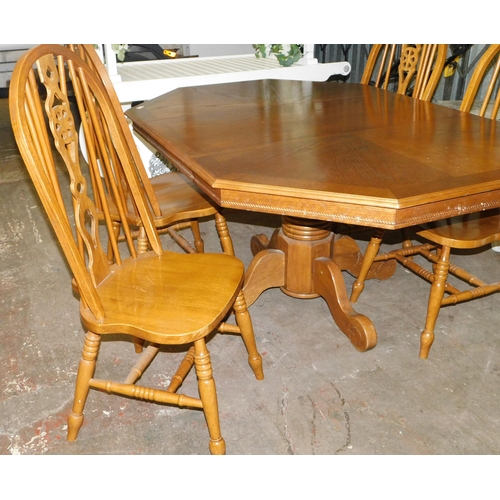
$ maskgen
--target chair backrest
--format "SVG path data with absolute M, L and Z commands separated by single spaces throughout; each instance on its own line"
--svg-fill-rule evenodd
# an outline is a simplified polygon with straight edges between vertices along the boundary
M 162 253 L 161 244 L 153 222 L 149 206 L 140 188 L 134 163 L 106 90 L 91 68 L 74 52 L 59 45 L 41 45 L 30 50 L 16 63 L 9 90 L 9 106 L 12 126 L 20 152 L 70 266 L 82 300 L 98 319 L 106 316 L 96 288 L 108 275 L 111 269 L 100 241 L 99 228 L 100 214 L 90 195 L 86 177 L 82 174 L 75 117 L 72 110 L 70 94 L 77 100 L 77 109 L 85 134 L 90 160 L 95 163 L 99 157 L 108 175 L 112 176 L 114 162 L 119 161 L 123 168 L 153 250 L 158 254 Z M 122 263 L 102 185 L 99 181 L 95 187 L 100 191 L 99 197 L 110 243 L 113 247 L 117 267 Z M 124 226 L 132 259 L 137 256 L 126 220 Z M 68 203 L 65 195 L 64 184 L 72 196 Z M 54 146 L 61 158 L 56 161 Z M 119 211 L 124 212 L 123 206 L 118 206 Z M 74 218 L 74 230 L 70 222 Z M 73 216 L 67 215 L 72 210 Z
M 446 58 L 447 44 L 404 44 L 400 46 L 396 44 L 374 44 L 370 52 L 360 84 L 372 84 L 387 91 L 391 82 L 397 80 L 397 94 L 408 94 L 415 98 L 427 101 L 431 100 L 442 74 Z
M 478 99 L 481 103 L 479 112 L 479 116 L 496 119 L 500 105 L 500 91 L 499 93 L 500 80 L 499 76 L 500 72 L 500 44 L 491 44 L 485 52 L 477 64 L 474 70 L 464 96 L 460 109 L 461 111 L 470 112 L 473 106 Z
M 140 181 L 155 216 L 162 216 L 161 210 L 137 147 L 121 105 L 107 70 L 94 48 L 91 44 L 68 44 L 68 47 L 86 61 L 101 81 L 106 89 L 112 106 L 116 114 L 118 122 L 127 143 L 136 166 Z M 130 194 L 126 188 L 126 183 L 121 179 L 124 186 L 123 194 L 126 198 L 126 202 L 125 206 L 129 207 L 133 206 L 129 199 Z M 120 175 L 119 169 L 117 174 Z

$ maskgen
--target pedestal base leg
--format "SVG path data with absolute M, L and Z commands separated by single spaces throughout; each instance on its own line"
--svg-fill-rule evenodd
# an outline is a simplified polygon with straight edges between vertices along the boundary
M 254 303 L 261 293 L 269 288 L 280 287 L 284 293 L 297 298 L 309 299 L 321 296 L 327 303 L 334 320 L 341 330 L 350 340 L 357 350 L 364 351 L 374 348 L 377 341 L 376 329 L 367 317 L 356 312 L 349 301 L 341 269 L 356 270 L 362 261 L 361 254 L 354 240 L 344 241 L 336 250 L 329 222 L 287 217 L 283 217 L 283 225 L 280 230 L 276 230 L 270 241 L 263 234 L 252 237 L 251 247 L 254 257 L 246 273 L 243 290 L 248 306 Z M 337 254 L 342 262 L 338 264 L 336 260 Z
M 266 249 L 260 251 L 253 259 L 245 274 L 245 282 L 243 287 L 243 291 L 245 298 L 248 307 L 255 302 L 262 292 L 270 288 L 279 287 L 283 286 L 285 282 L 285 255 L 282 251 L 273 249 Z
M 314 271 L 314 286 L 315 290 L 328 304 L 331 314 L 340 330 L 346 335 L 357 350 L 363 352 L 371 349 L 375 347 L 377 342 L 377 335 L 374 327 L 371 321 L 365 316 L 357 313 L 352 307 L 348 297 L 343 277 L 339 268 L 334 261 L 327 258 L 319 258 L 315 260 Z

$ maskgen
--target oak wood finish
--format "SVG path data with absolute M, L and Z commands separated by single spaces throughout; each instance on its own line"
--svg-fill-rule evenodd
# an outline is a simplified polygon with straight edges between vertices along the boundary
M 360 351 L 376 344 L 375 330 L 367 318 L 352 310 L 340 270 L 345 269 L 357 275 L 361 258 L 355 242 L 348 238 L 332 238 L 326 221 L 391 229 L 396 229 L 500 206 L 500 144 L 494 123 L 454 110 L 366 85 L 264 80 L 178 89 L 127 111 L 137 131 L 153 144 L 219 204 L 226 207 L 283 215 L 283 226 L 269 239 L 261 235 L 252 239 L 252 248 L 255 256 L 246 273 L 244 290 L 249 305 L 267 288 L 278 287 L 295 296 L 322 296 L 327 302 L 338 325 Z
M 127 144 L 130 149 L 139 174 L 140 181 L 151 207 L 155 224 L 159 232 L 168 234 L 187 252 L 204 252 L 204 244 L 199 228 L 199 218 L 214 216 L 223 252 L 234 256 L 234 249 L 225 218 L 221 214 L 218 207 L 193 183 L 188 180 L 183 174 L 177 172 L 165 173 L 150 179 L 148 177 L 114 88 L 107 71 L 92 45 L 88 44 L 70 44 L 69 48 L 80 55 L 94 70 L 103 83 L 107 91 Z M 119 193 L 125 198 L 126 215 L 130 224 L 136 227 L 141 227 L 141 218 L 134 203 L 130 190 L 126 188 L 126 181 L 120 168 L 115 174 L 119 176 L 124 187 Z M 187 227 L 193 232 L 194 248 L 178 231 Z M 137 231 L 133 234 L 139 238 L 139 249 L 147 248 L 147 239 L 143 231 Z M 121 217 L 113 210 L 117 203 L 112 202 L 111 207 L 113 217 L 118 223 Z
M 262 361 L 256 347 L 253 329 L 242 290 L 244 267 L 239 259 L 226 254 L 182 253 L 164 252 L 150 209 L 120 123 L 105 88 L 92 69 L 75 53 L 59 45 L 43 45 L 31 49 L 17 62 L 11 83 L 9 105 L 13 129 L 21 154 L 72 271 L 80 297 L 80 317 L 87 331 L 77 376 L 73 407 L 68 420 L 68 440 L 75 440 L 83 422 L 83 410 L 90 388 L 161 403 L 203 408 L 210 436 L 209 448 L 212 453 L 225 453 L 225 443 L 220 431 L 217 397 L 210 358 L 205 342 L 206 336 L 218 330 L 240 333 L 248 350 L 249 362 L 257 379 L 263 379 Z M 104 172 L 111 173 L 113 163 L 118 160 L 123 169 L 151 249 L 140 254 L 135 250 L 127 217 L 121 219 L 128 246 L 117 242 L 115 228 L 100 176 L 94 180 L 101 206 L 98 210 L 89 195 L 89 184 L 80 167 L 78 136 L 68 94 L 69 85 L 74 93 L 92 161 L 99 157 Z M 142 339 L 149 344 L 124 382 L 94 379 L 101 335 L 124 334 Z M 162 390 L 139 386 L 136 382 L 158 353 L 160 345 L 185 345 L 187 352 L 168 389 Z M 199 397 L 187 396 L 176 392 L 193 365 L 198 379 Z M 101 243 L 102 233 L 105 228 L 116 259 L 110 264 Z M 236 324 L 225 325 L 226 318 L 234 309 Z M 125 213 L 120 197 L 116 197 L 118 214 Z M 56 168 L 56 154 L 64 168 Z M 99 224 L 101 211 L 106 225 Z M 65 74 L 66 68 L 70 77 L 67 85 Z M 46 97 L 40 98 L 39 85 Z
M 434 339 L 434 332 L 439 312 L 441 307 L 485 296 L 500 291 L 500 281 L 488 283 L 450 262 L 451 249 L 474 249 L 483 247 L 500 238 L 500 214 L 497 208 L 471 214 L 453 217 L 418 226 L 414 229 L 417 235 L 428 242 L 421 245 L 411 246 L 377 256 L 381 240 L 372 240 L 365 254 L 365 260 L 359 276 L 353 287 L 351 300 L 355 301 L 361 293 L 366 273 L 372 264 L 393 259 L 411 270 L 417 275 L 431 283 L 425 327 L 421 334 L 420 357 L 426 360 Z M 469 112 L 477 97 L 480 86 L 485 85 L 485 91 L 479 115 L 495 120 L 500 103 L 500 95 L 497 84 L 500 71 L 500 44 L 493 44 L 488 48 L 475 68 L 460 109 L 464 112 Z M 475 137 L 482 144 L 497 141 L 495 123 L 484 119 L 479 127 L 487 129 L 487 135 L 479 134 Z M 464 291 L 452 285 L 448 280 L 450 273 L 469 285 Z M 417 263 L 411 257 L 418 254 L 426 258 L 432 265 L 432 272 Z

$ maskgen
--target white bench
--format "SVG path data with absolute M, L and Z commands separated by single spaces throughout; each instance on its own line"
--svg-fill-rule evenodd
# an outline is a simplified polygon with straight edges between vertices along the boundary
M 122 105 L 126 106 L 133 102 L 151 99 L 165 93 L 181 87 L 263 79 L 302 80 L 309 81 L 325 81 L 333 75 L 348 75 L 351 67 L 349 62 L 320 63 L 313 57 L 314 45 L 305 45 L 304 49 L 305 55 L 299 62 L 289 67 L 282 67 L 275 57 L 259 58 L 252 54 L 228 56 L 180 58 L 168 60 L 153 60 L 122 63 L 117 63 L 110 45 L 104 45 L 105 53 L 113 56 L 106 58 L 106 66 Z

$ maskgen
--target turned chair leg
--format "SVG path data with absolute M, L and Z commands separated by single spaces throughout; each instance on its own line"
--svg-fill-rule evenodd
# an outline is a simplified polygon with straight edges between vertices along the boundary
M 211 454 L 224 455 L 226 450 L 225 442 L 221 435 L 219 417 L 217 397 L 215 382 L 213 378 L 210 356 L 203 338 L 194 342 L 194 346 L 195 354 L 194 359 L 198 382 L 199 391 L 208 428 L 210 438 L 209 447 Z
M 404 240 L 402 245 L 404 249 L 408 250 L 412 248 L 413 248 L 413 243 L 411 239 L 411 233 L 409 229 L 404 227 L 403 232 L 403 240 Z M 411 255 L 407 256 L 408 261 L 409 260 L 413 260 L 413 257 L 414 256 Z
M 137 337 L 133 337 L 133 341 L 135 352 L 136 354 L 140 354 L 143 352 L 145 340 Z
M 139 254 L 144 253 L 148 251 L 149 245 L 148 239 L 144 227 L 141 226 L 139 229 L 138 238 L 137 236 L 138 247 L 137 251 Z M 136 353 L 139 354 L 143 352 L 143 348 L 145 341 L 142 339 L 135 337 L 133 337 L 134 348 Z
M 90 388 L 89 383 L 94 374 L 97 356 L 100 344 L 100 335 L 89 332 L 87 332 L 82 353 L 82 357 L 80 361 L 77 374 L 75 392 L 72 410 L 68 419 L 68 433 L 67 437 L 70 442 L 76 440 L 78 433 L 83 423 L 83 411 Z
M 450 247 L 443 246 L 439 256 L 439 260 L 434 267 L 434 280 L 432 284 L 429 297 L 427 314 L 425 328 L 421 334 L 420 347 L 420 358 L 427 359 L 431 347 L 434 340 L 434 334 L 435 326 L 444 295 L 446 282 L 449 268 Z
M 264 376 L 262 362 L 262 358 L 257 349 L 252 322 L 247 307 L 243 292 L 241 290 L 234 304 L 235 319 L 240 330 L 240 333 L 248 353 L 248 362 L 257 380 L 263 380 Z
M 204 253 L 204 240 L 202 239 L 198 220 L 194 220 L 192 221 L 191 222 L 191 230 L 193 235 L 194 241 L 194 245 L 198 253 Z
M 363 290 L 366 278 L 371 267 L 378 253 L 382 240 L 385 231 L 381 229 L 376 229 L 366 249 L 359 274 L 353 285 L 350 300 L 353 304 L 356 302 Z
M 220 240 L 222 249 L 225 254 L 235 256 L 233 244 L 228 228 L 226 219 L 219 213 L 215 213 L 215 219 L 216 227 Z

